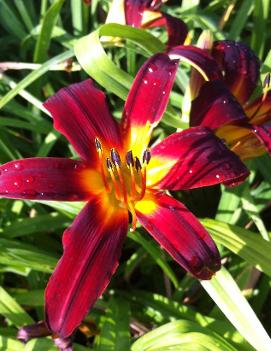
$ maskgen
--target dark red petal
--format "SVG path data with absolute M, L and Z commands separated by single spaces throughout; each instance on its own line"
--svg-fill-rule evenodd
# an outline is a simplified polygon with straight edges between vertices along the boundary
M 254 125 L 252 126 L 254 134 L 261 142 L 265 147 L 268 153 L 271 155 L 271 126 L 269 125 L 264 125 L 260 126 L 258 125 Z
M 54 127 L 64 135 L 71 143 L 79 155 L 85 160 L 92 162 L 95 137 L 98 137 L 101 141 L 106 143 L 110 147 L 120 147 L 119 127 L 111 115 L 106 104 L 104 93 L 95 87 L 93 81 L 89 79 L 80 83 L 74 84 L 62 89 L 47 100 L 44 104 L 45 108 L 51 113 L 54 120 Z
M 228 40 L 223 41 L 218 41 L 214 43 L 212 53 L 213 56 L 218 63 L 221 69 L 224 73 L 224 80 L 231 91 L 236 97 L 240 103 L 245 103 L 249 98 L 256 87 L 258 82 L 260 65 L 259 60 L 252 50 L 244 44 L 239 42 Z
M 165 26 L 167 30 L 168 35 L 168 39 L 167 46 L 169 48 L 179 45 L 183 44 L 186 38 L 188 33 L 188 29 L 185 23 L 181 20 L 177 18 L 167 14 L 161 12 L 161 17 L 157 18 L 150 22 L 146 23 L 145 28 L 160 27 L 161 27 Z
M 88 199 L 90 195 L 89 191 L 83 181 L 84 180 L 85 164 L 79 161 L 62 158 L 29 158 L 9 162 L 0 166 L 0 197 L 22 199 L 49 200 L 80 201 Z
M 200 279 L 210 279 L 214 273 L 220 269 L 220 257 L 215 244 L 208 233 L 193 214 L 182 204 L 171 197 L 163 193 L 156 193 L 149 199 L 144 200 L 146 201 L 153 202 L 155 206 L 155 210 L 150 213 L 145 213 L 141 211 L 146 205 L 140 206 L 136 211 L 138 220 L 162 247 L 186 270 L 191 273 L 196 277 Z
M 127 26 L 128 25 L 130 25 L 139 28 L 141 25 L 144 11 L 147 9 L 148 5 L 150 2 L 150 0 L 124 0 L 125 18 Z
M 149 129 L 146 129 L 145 126 L 149 123 L 150 127 L 154 127 L 161 119 L 168 103 L 170 92 L 173 85 L 177 69 L 178 69 L 178 62 L 174 60 L 170 60 L 167 54 L 156 54 L 146 61 L 137 74 L 125 104 L 122 123 L 122 127 L 123 135 L 126 140 L 127 147 L 132 148 L 131 140 L 138 142 L 149 134 Z M 144 127 L 144 131 L 140 129 Z M 144 135 L 140 135 L 142 131 Z
M 205 51 L 199 48 L 193 46 L 185 45 L 181 45 L 173 48 L 168 51 L 169 56 L 175 59 L 180 59 L 184 61 L 188 61 L 194 67 L 203 74 L 205 75 L 208 80 L 213 80 L 222 78 L 220 70 L 215 60 Z
M 152 158 L 148 167 L 147 180 L 148 187 L 153 187 L 161 189 L 177 190 L 181 189 L 185 190 L 200 187 L 223 183 L 230 186 L 237 185 L 247 177 L 249 173 L 247 169 L 237 156 L 226 147 L 222 141 L 218 138 L 207 128 L 195 127 L 173 134 L 151 149 Z M 161 176 L 159 180 L 159 172 Z M 158 176 L 156 175 L 157 170 Z
M 52 332 L 57 333 L 62 339 L 70 336 L 105 289 L 109 283 L 111 277 L 117 267 L 123 241 L 126 235 L 128 224 L 128 215 L 126 210 L 116 209 L 109 206 L 103 198 L 96 197 L 87 204 L 76 218 L 71 226 L 64 232 L 63 241 L 64 253 L 48 283 L 45 294 L 46 304 L 46 320 Z
M 190 126 L 196 126 L 201 125 L 212 129 L 216 129 L 227 124 L 247 124 L 248 120 L 246 115 L 241 106 L 225 85 L 221 81 L 217 80 L 204 83 L 196 99 L 192 103 L 190 115 Z

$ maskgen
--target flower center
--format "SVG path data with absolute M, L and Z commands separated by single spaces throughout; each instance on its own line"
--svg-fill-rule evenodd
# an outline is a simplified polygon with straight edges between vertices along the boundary
M 106 156 L 102 144 L 98 138 L 95 138 L 95 144 L 99 157 L 99 161 L 100 171 L 106 191 L 111 195 L 113 201 L 117 201 L 118 205 L 127 207 L 127 209 L 132 213 L 132 228 L 134 231 L 136 224 L 136 219 L 134 207 L 136 202 L 141 200 L 144 196 L 146 189 L 146 170 L 151 158 L 151 154 L 148 148 L 143 152 L 142 161 L 136 155 L 135 158 L 131 149 L 124 155 L 122 159 L 118 151 L 113 147 Z

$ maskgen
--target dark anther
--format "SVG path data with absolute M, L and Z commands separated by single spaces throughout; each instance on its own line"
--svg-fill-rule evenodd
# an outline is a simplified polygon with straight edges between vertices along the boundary
M 120 156 L 118 152 L 118 151 L 113 148 L 112 150 L 111 148 L 111 158 L 112 162 L 116 165 L 121 166 L 121 161 Z
M 102 145 L 99 139 L 97 138 L 95 138 L 95 144 L 97 151 L 103 150 L 102 149 Z
M 131 150 L 127 152 L 126 157 L 126 162 L 128 166 L 130 166 L 134 167 L 134 163 L 133 154 Z
M 135 157 L 135 167 L 137 172 L 142 169 L 142 167 L 139 159 L 137 158 L 139 157 Z
M 264 79 L 263 83 L 263 87 L 269 87 L 270 85 L 270 73 L 267 73 Z
M 113 168 L 113 166 L 109 158 L 108 159 L 107 157 L 106 162 L 107 167 L 109 170 Z
M 143 163 L 149 164 L 151 157 L 151 152 L 147 149 L 146 149 L 143 154 Z

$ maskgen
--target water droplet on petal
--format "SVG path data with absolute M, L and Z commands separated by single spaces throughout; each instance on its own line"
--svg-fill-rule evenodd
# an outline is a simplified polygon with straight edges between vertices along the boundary
M 148 82 L 147 78 L 146 80 L 145 78 L 143 81 L 144 84 L 147 84 Z
M 30 184 L 34 182 L 35 178 L 32 176 L 28 176 L 25 181 L 26 181 L 27 184 Z
M 7 190 L 5 190 L 6 195 L 8 193 L 10 192 Z
M 161 93 L 164 95 L 167 93 L 164 91 Z
M 6 168 L 2 171 L 7 172 L 8 172 L 8 169 Z
M 154 64 L 150 64 L 149 69 L 148 67 L 148 71 L 152 73 L 156 71 L 157 71 L 158 67 Z
M 14 186 L 19 187 L 23 184 L 22 183 L 21 180 L 18 180 L 14 181 L 13 185 L 14 183 Z
M 218 180 L 220 177 L 220 175 L 216 174 L 215 178 L 216 177 Z
M 192 168 L 191 170 L 190 168 L 189 173 L 192 174 L 193 172 Z
M 22 164 L 18 162 L 17 161 L 14 165 L 14 168 L 17 170 L 22 170 L 24 168 Z

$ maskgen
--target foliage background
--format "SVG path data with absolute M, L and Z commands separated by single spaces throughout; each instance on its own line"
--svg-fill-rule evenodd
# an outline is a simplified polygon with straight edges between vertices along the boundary
M 124 247 L 120 266 L 103 298 L 99 300 L 75 336 L 76 350 L 111 351 L 131 351 L 208 350 L 265 350 L 261 338 L 263 325 L 269 333 L 271 328 L 270 303 L 271 247 L 270 238 L 271 158 L 266 156 L 247 162 L 252 174 L 245 184 L 233 189 L 214 187 L 174 193 L 175 197 L 181 199 L 203 222 L 219 246 L 225 268 L 211 283 L 202 284 L 219 305 L 219 309 L 197 280 L 188 275 L 161 250 L 140 227 L 135 234 L 129 234 Z M 86 59 L 88 73 L 105 89 L 114 117 L 119 118 L 132 79 L 145 59 L 154 53 L 163 50 L 166 36 L 163 30 L 154 29 L 150 32 L 113 25 L 103 26 L 110 5 L 108 0 L 92 0 L 91 5 L 79 0 L 11 0 L 0 0 L 0 163 L 23 157 L 46 156 L 75 157 L 74 152 L 63 137 L 52 128 L 51 120 L 42 107 L 42 101 L 62 87 L 87 77 L 87 73 L 81 70 L 74 55 L 73 48 L 76 42 L 79 59 Z M 43 318 L 43 291 L 49 276 L 62 252 L 61 235 L 80 208 L 81 204 L 20 201 L 0 199 L 0 351 L 56 350 L 50 339 L 33 340 L 26 347 L 16 340 L 16 328 Z M 270 2 L 262 0 L 218 1 L 193 1 L 170 1 L 162 7 L 164 11 L 181 18 L 188 24 L 194 44 L 203 29 L 211 30 L 215 38 L 240 40 L 251 46 L 263 61 L 262 74 L 271 70 L 270 35 Z M 187 122 L 181 111 L 183 96 L 188 79 L 189 66 L 181 66 L 171 99 L 171 104 L 162 122 L 155 132 L 155 137 L 164 137 L 179 128 L 187 128 Z M 100 41 L 105 34 L 125 39 L 109 43 Z M 253 314 L 242 298 L 242 294 L 248 299 L 259 320 Z M 237 331 L 223 314 L 221 309 L 235 325 Z M 90 33 L 93 35 L 77 42 L 79 38 Z M 142 337 L 146 333 L 160 326 L 162 327 Z M 231 15 L 225 20 L 227 10 Z

